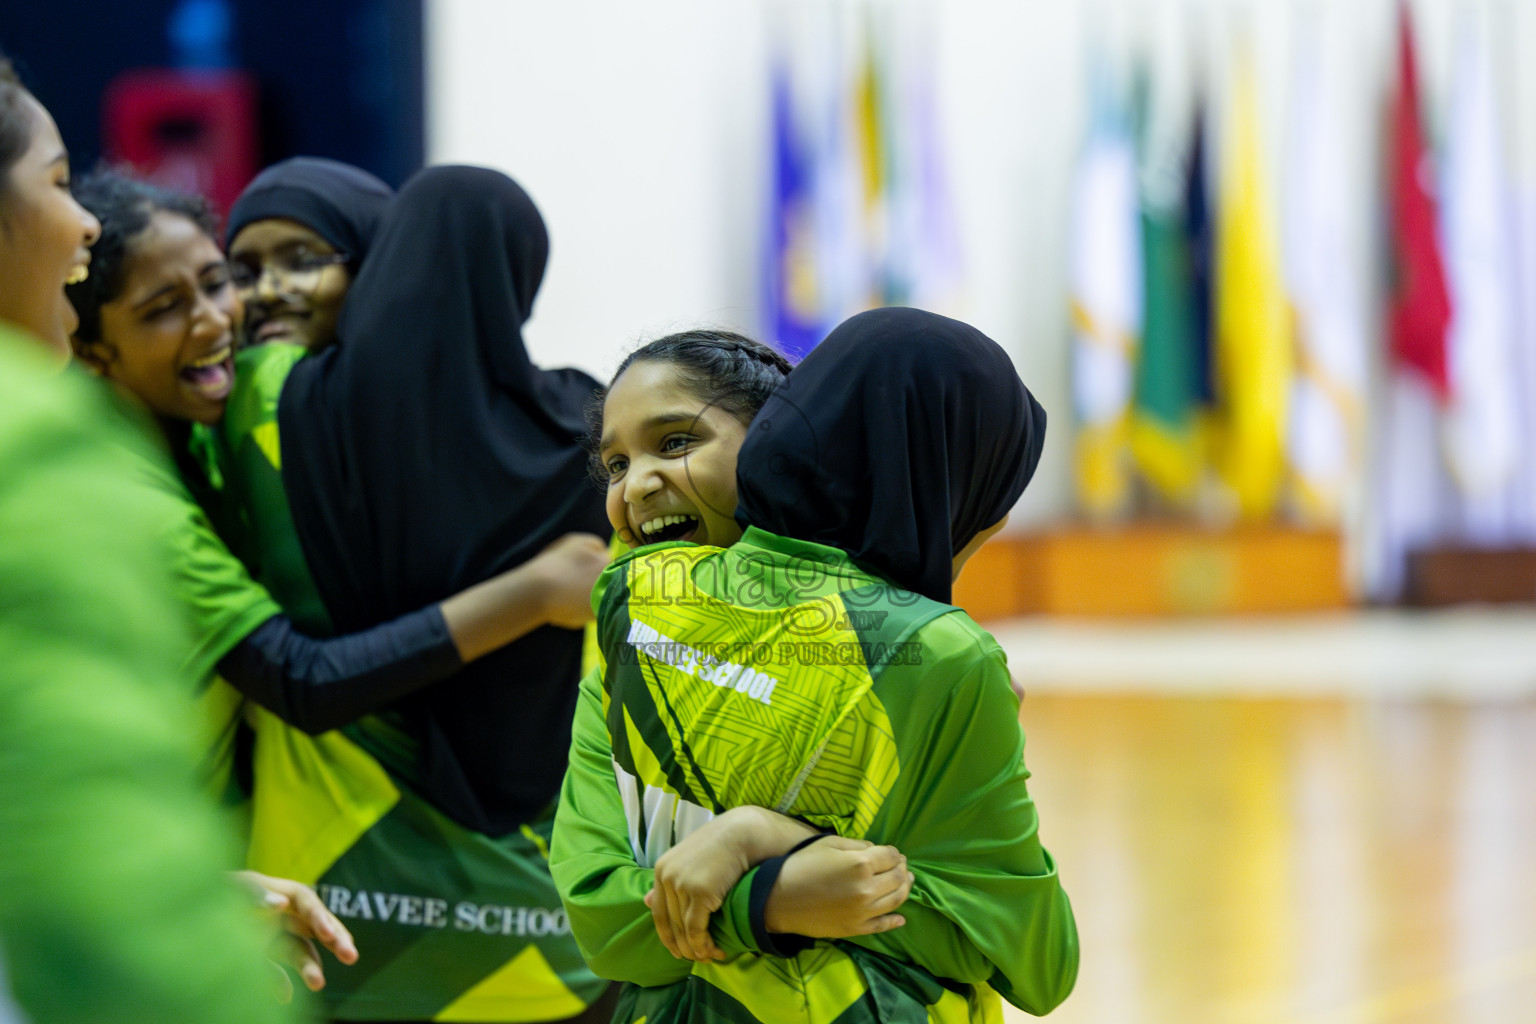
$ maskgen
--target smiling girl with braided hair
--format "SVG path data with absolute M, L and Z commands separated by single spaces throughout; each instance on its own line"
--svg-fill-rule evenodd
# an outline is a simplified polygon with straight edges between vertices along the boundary
M 1078 950 L 1074 919 L 1051 858 L 1040 845 L 1013 691 L 1001 648 L 950 601 L 950 586 L 968 557 L 999 528 L 1036 469 L 1046 419 L 999 346 L 968 325 L 913 309 L 883 309 L 857 315 L 831 333 L 765 401 L 732 389 L 730 374 L 700 375 L 691 360 L 637 353 L 609 386 L 594 447 L 607 481 L 610 524 L 643 546 L 605 570 L 593 595 L 604 665 L 584 680 L 550 861 L 581 950 L 598 974 L 626 982 L 616 1021 L 1000 1022 L 1000 998 L 1040 1015 L 1063 1001 L 1076 980 Z M 753 380 L 734 338 L 706 359 Z

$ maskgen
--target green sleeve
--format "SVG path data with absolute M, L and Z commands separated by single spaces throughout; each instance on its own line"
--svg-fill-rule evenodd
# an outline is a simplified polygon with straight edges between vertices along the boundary
M 903 766 L 897 786 L 865 838 L 897 846 L 905 855 L 917 882 L 901 911 L 908 923 L 894 931 L 847 941 L 918 964 L 938 976 L 966 982 L 987 981 L 1014 1005 L 1041 1016 L 1065 999 L 1075 983 L 1079 952 L 1074 916 L 1051 859 L 1039 842 L 1037 813 L 1028 791 L 1018 707 L 1001 649 L 989 638 L 968 643 L 969 652 L 920 667 L 926 685 L 903 686 L 901 707 L 895 696 L 889 701 Z M 937 626 L 939 631 L 954 631 L 953 622 Z
M 29 366 L 0 339 L 0 536 L 17 540 L 0 545 L 0 850 L 0 938 L 13 997 L 34 1023 L 94 1020 L 139 1024 L 185 1021 L 272 1024 L 293 1018 L 273 1000 L 275 973 L 265 960 L 256 917 L 219 867 L 236 855 L 195 786 L 189 678 L 177 672 L 188 638 L 157 541 L 165 507 L 161 493 L 144 486 L 139 464 L 158 454 L 120 431 L 91 382 L 54 378 Z
M 681 981 L 691 973 L 691 962 L 674 958 L 661 942 L 643 898 L 652 886 L 654 871 L 637 865 L 629 840 L 628 826 L 614 773 L 612 750 L 603 714 L 600 676 L 594 671 L 582 680 L 573 724 L 569 766 L 561 792 L 550 852 L 550 869 L 566 909 L 577 945 L 593 971 L 601 977 L 650 987 Z
M 192 618 L 194 636 L 185 658 L 186 676 L 199 682 L 212 676 L 220 659 L 260 624 L 283 611 L 262 586 L 252 579 L 245 567 L 217 535 L 203 510 L 186 494 L 179 515 L 168 531 L 176 590 Z
M 758 869 L 755 865 L 747 871 L 731 890 L 720 909 L 711 915 L 710 926 L 711 938 L 719 949 L 729 957 L 748 954 L 761 956 L 762 952 L 750 930 L 750 890 Z
M 182 477 L 161 453 L 148 450 L 155 428 L 133 410 L 117 404 L 111 422 L 102 426 L 144 453 L 133 461 L 132 474 L 148 498 L 152 495 L 157 504 L 156 535 L 170 567 L 174 592 L 191 619 L 192 639 L 183 652 L 184 677 L 194 680 L 199 688 L 211 678 L 219 660 L 258 625 L 282 611 L 218 535 L 203 508 L 197 502 Z

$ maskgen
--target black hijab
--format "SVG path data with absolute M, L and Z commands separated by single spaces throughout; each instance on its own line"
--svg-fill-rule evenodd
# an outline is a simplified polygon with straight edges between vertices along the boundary
M 348 267 L 355 275 L 365 258 L 393 192 L 387 184 L 362 169 L 324 158 L 294 157 L 267 168 L 247 186 L 230 211 L 225 242 L 230 244 L 244 227 L 256 221 L 275 218 L 295 221 L 313 230 L 338 251 L 349 254 Z
M 297 364 L 283 389 L 278 410 L 285 486 L 309 567 L 339 631 L 354 631 L 420 608 L 524 562 L 568 531 L 609 534 L 601 493 L 591 484 L 580 439 L 586 427 L 582 410 L 598 384 L 577 370 L 543 371 L 531 362 L 520 335 L 543 275 L 549 245 L 543 222 L 527 193 L 503 174 L 473 167 L 437 167 L 417 174 L 392 202 L 343 306 L 336 345 Z M 455 676 L 400 703 L 401 722 L 419 739 L 420 785 L 447 814 L 482 832 L 501 835 L 528 820 L 554 798 L 564 771 L 581 658 L 581 632 L 545 627 L 467 666 Z
M 844 322 L 796 366 L 783 387 L 756 415 L 738 458 L 738 520 L 745 525 L 842 549 L 860 566 L 908 590 L 947 604 L 951 597 L 952 559 L 973 537 L 1011 511 L 1036 469 L 1043 445 L 1047 416 L 1020 380 L 1008 355 L 984 334 L 963 323 L 913 308 L 883 308 L 859 314 Z

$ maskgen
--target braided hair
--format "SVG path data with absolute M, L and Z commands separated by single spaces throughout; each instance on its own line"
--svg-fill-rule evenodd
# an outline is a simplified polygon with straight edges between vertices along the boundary
M 676 369 L 679 383 L 701 401 L 720 408 L 746 424 L 781 385 L 791 369 L 790 361 L 772 347 L 732 331 L 701 328 L 668 335 L 639 347 L 622 361 L 606 388 L 598 389 L 587 409 L 589 432 L 584 442 L 591 456 L 593 476 L 600 482 L 606 482 L 606 472 L 597 458 L 603 424 L 602 412 L 607 393 L 633 363 L 645 361 L 672 364 Z

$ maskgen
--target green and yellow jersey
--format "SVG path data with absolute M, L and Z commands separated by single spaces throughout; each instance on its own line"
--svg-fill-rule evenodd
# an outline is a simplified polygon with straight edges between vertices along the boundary
M 250 868 L 311 883 L 352 932 L 363 955 L 358 965 L 328 970 L 323 997 L 328 1018 L 341 1020 L 542 1021 L 575 1016 L 607 988 L 580 957 L 550 876 L 547 859 L 554 809 L 506 836 L 492 837 L 465 828 L 437 810 L 416 791 L 415 740 L 404 712 L 394 710 L 365 716 L 346 727 L 312 737 L 254 704 L 249 714 L 256 731 Z M 283 490 L 277 409 L 283 383 L 304 349 L 268 343 L 238 355 L 236 384 L 222 425 L 227 491 L 244 512 L 245 529 L 237 548 L 301 628 L 319 636 L 331 632 L 330 620 L 307 567 Z
M 856 568 L 841 551 L 752 529 L 731 549 L 663 544 L 639 550 L 607 570 L 594 596 L 603 666 L 582 683 L 569 770 L 556 821 L 552 868 L 578 942 L 599 975 L 630 983 L 620 1004 L 624 1022 L 725 1021 L 734 1022 L 999 1021 L 999 995 L 1029 1012 L 1045 1014 L 1070 993 L 1079 960 L 1074 918 L 1050 857 L 1039 843 L 1014 695 L 1001 648 L 960 610 L 901 591 Z M 712 921 L 712 936 L 730 960 L 698 964 L 674 959 L 660 942 L 643 901 L 657 857 L 727 807 L 761 805 L 847 836 L 898 847 L 917 878 L 898 929 L 880 935 L 821 943 L 789 959 L 762 954 L 747 925 L 748 873 Z
M 222 803 L 232 808 L 241 805 L 247 796 L 236 780 L 235 749 L 245 703 L 243 696 L 218 675 L 217 664 L 237 643 L 282 610 L 221 539 L 209 517 L 166 454 L 164 437 L 147 417 L 119 403 L 119 430 L 142 436 L 144 450 L 161 449 L 154 458 L 139 459 L 134 468 L 139 483 L 161 496 L 160 542 L 169 555 L 173 586 L 192 625 L 189 642 L 183 652 L 181 677 L 195 681 L 197 744 L 203 753 L 203 778 Z

